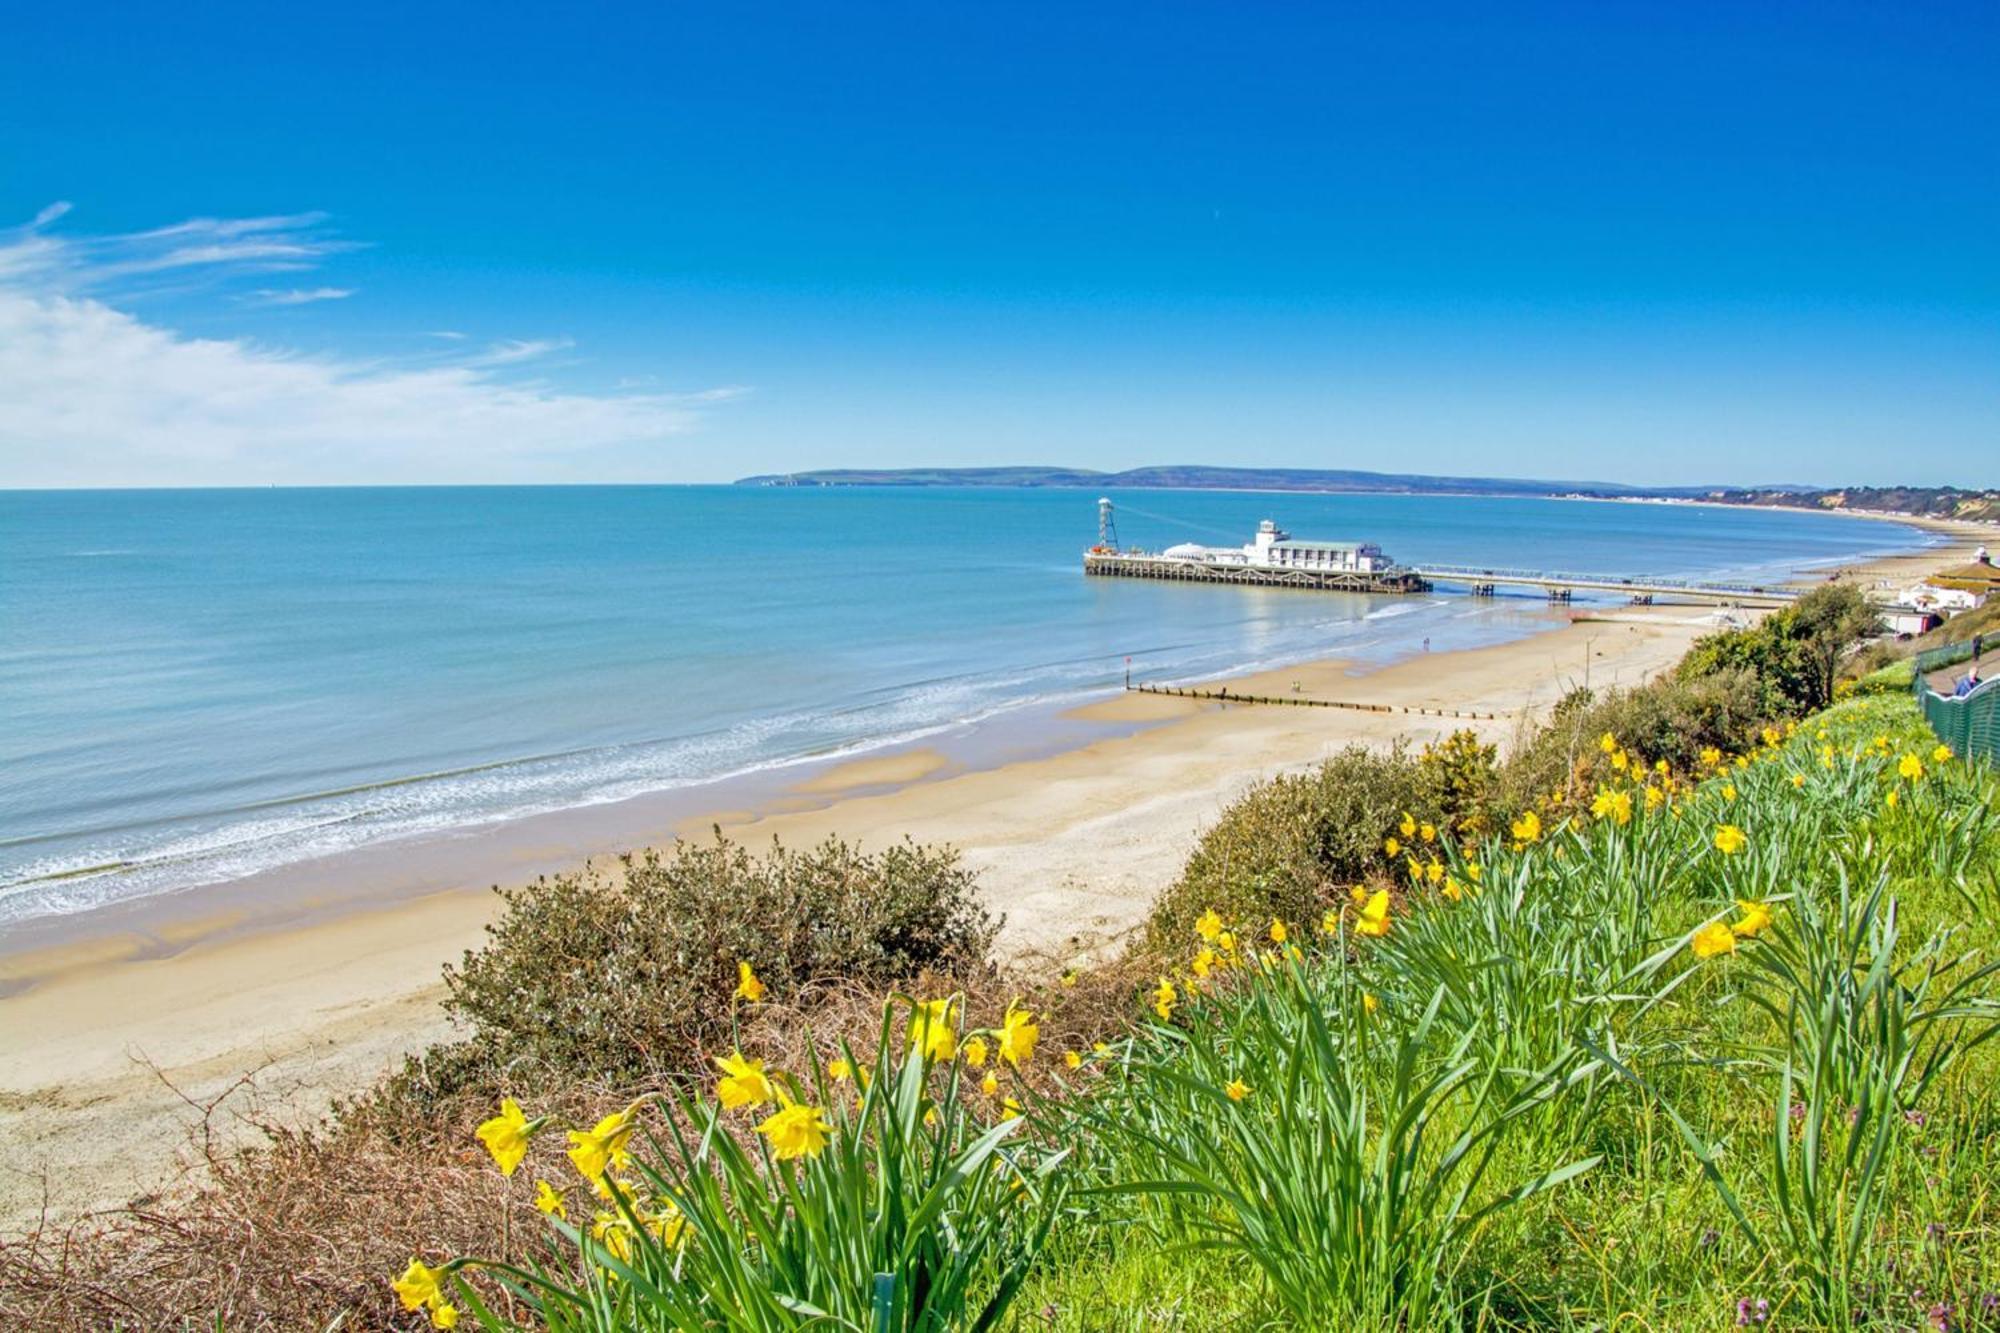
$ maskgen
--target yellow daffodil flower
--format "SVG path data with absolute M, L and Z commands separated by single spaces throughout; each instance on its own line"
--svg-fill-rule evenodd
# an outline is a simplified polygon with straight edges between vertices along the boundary
M 1510 824 L 1510 832 L 1515 840 L 1522 843 L 1538 842 L 1542 835 L 1542 823 L 1537 813 L 1531 809 Z
M 1154 1010 L 1162 1021 L 1171 1020 L 1174 1005 L 1178 999 L 1178 993 L 1170 980 L 1164 976 L 1160 978 L 1154 994 Z
M 794 1102 L 781 1092 L 779 1096 L 780 1109 L 758 1124 L 755 1130 L 770 1142 L 774 1159 L 784 1161 L 816 1156 L 824 1149 L 831 1128 L 826 1122 L 821 1108 Z
M 989 1097 L 996 1095 L 999 1090 L 999 1082 L 996 1074 L 990 1071 L 983 1077 L 980 1086 L 982 1092 Z
M 1392 860 L 1400 855 L 1402 845 L 1396 837 L 1391 836 L 1385 839 L 1383 846 L 1386 856 Z
M 1075 1070 L 1080 1068 L 1083 1061 L 1081 1054 L 1073 1050 L 1064 1052 L 1063 1059 L 1066 1069 Z
M 732 997 L 755 1004 L 763 1000 L 766 988 L 756 976 L 750 964 L 746 961 L 738 961 L 738 983 Z
M 960 1053 L 967 1066 L 973 1068 L 983 1067 L 988 1057 L 988 1045 L 984 1037 L 972 1036 L 960 1044 Z
M 1428 822 L 1420 824 L 1419 833 L 1421 840 L 1427 844 L 1435 842 L 1437 834 L 1435 826 Z
M 1934 764 L 1943 764 L 1948 762 L 1954 757 L 1951 748 L 1945 744 L 1938 744 L 1931 753 L 1931 759 Z
M 1200 937 L 1212 944 L 1222 932 L 1224 924 L 1218 913 L 1211 908 L 1203 913 L 1197 922 L 1195 928 Z
M 424 1306 L 437 1304 L 443 1300 L 442 1282 L 448 1270 L 428 1267 L 414 1256 L 403 1274 L 392 1282 L 392 1288 L 396 1293 L 405 1311 L 413 1311 Z
M 1905 754 L 1898 764 L 1898 773 L 1901 778 L 1914 782 L 1920 780 L 1924 772 L 1922 761 L 1914 754 Z
M 957 1053 L 956 1033 L 951 1020 L 952 1002 L 949 998 L 919 1003 L 913 1013 L 908 1038 L 911 1048 L 920 1050 L 926 1060 L 950 1061 Z
M 1338 935 L 1340 924 L 1340 913 L 1334 909 L 1328 909 L 1323 913 L 1320 925 L 1321 932 L 1326 935 Z
M 772 1101 L 775 1095 L 772 1084 L 764 1073 L 762 1061 L 746 1059 L 739 1050 L 728 1057 L 719 1057 L 714 1060 L 724 1076 L 717 1083 L 717 1096 L 724 1108 L 732 1110 L 747 1106 L 756 1106 Z
M 1192 959 L 1191 968 L 1196 977 L 1205 980 L 1209 977 L 1214 966 L 1217 961 L 1217 956 L 1212 949 L 1205 947 Z
M 1411 814 L 1405 811 L 1397 828 L 1405 839 L 1414 836 L 1417 830 L 1417 822 Z
M 540 1213 L 560 1219 L 566 1219 L 567 1215 L 565 1202 L 562 1195 L 547 1180 L 537 1180 L 535 1206 Z
M 1388 934 L 1390 926 L 1390 900 L 1388 890 L 1379 890 L 1372 894 L 1362 909 L 1357 922 L 1356 931 L 1362 935 L 1378 937 Z
M 1039 1034 L 1032 1012 L 1017 1008 L 1011 1001 L 998 1034 L 1000 1057 L 1010 1065 L 1017 1068 L 1032 1057 Z
M 1267 932 L 1271 942 L 1281 944 L 1285 942 L 1288 932 L 1286 926 L 1281 920 L 1275 918 L 1271 922 Z
M 431 1320 L 434 1328 L 441 1330 L 450 1330 L 456 1328 L 459 1322 L 459 1313 L 455 1307 L 447 1303 L 439 1303 L 431 1312 Z
M 499 1114 L 482 1122 L 476 1130 L 476 1136 L 491 1154 L 504 1176 L 510 1177 L 525 1157 L 531 1139 L 544 1123 L 542 1119 L 528 1120 L 515 1100 L 511 1097 L 502 1099 Z
M 1724 824 L 1716 830 L 1713 841 L 1716 848 L 1725 856 L 1737 854 L 1745 848 L 1748 840 L 1742 829 L 1732 824 Z
M 1729 926 L 1719 921 L 1703 927 L 1692 937 L 1691 948 L 1698 958 L 1706 960 L 1734 951 L 1736 947 L 1736 936 Z
M 1731 932 L 1741 938 L 1754 937 L 1771 924 L 1773 917 L 1768 905 L 1760 901 L 1737 900 L 1737 905 L 1743 914 L 1742 918 L 1730 925 Z
M 630 1159 L 627 1144 L 634 1127 L 630 1108 L 602 1118 L 590 1131 L 571 1130 L 567 1133 L 571 1144 L 568 1155 L 581 1176 L 593 1182 L 600 1180 L 610 1167 L 624 1167 Z
M 1619 748 L 1617 740 L 1612 733 L 1606 732 L 1600 737 L 1599 744 L 1600 751 L 1608 756 Z
M 1233 1079 L 1224 1089 L 1230 1100 L 1239 1102 L 1243 1100 L 1249 1095 L 1250 1087 L 1240 1079 Z

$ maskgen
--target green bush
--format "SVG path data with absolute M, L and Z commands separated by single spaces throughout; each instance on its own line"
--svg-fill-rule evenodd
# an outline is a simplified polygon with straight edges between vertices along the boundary
M 870 855 L 836 839 L 804 853 L 776 845 L 759 857 L 718 835 L 712 844 L 685 844 L 628 861 L 622 878 L 568 874 L 500 893 L 506 904 L 485 945 L 446 970 L 447 1009 L 495 1059 L 612 1083 L 686 1067 L 704 1047 L 728 1037 L 739 961 L 749 963 L 776 998 L 830 978 L 881 990 L 929 970 L 957 974 L 983 965 L 999 925 L 980 905 L 972 874 L 953 849 L 904 843 Z
M 1680 680 L 1693 682 L 1723 671 L 1747 670 L 1757 678 L 1761 710 L 1768 716 L 1798 716 L 1830 705 L 1840 662 L 1856 643 L 1879 632 L 1879 621 L 1859 590 L 1849 585 L 1828 585 L 1816 588 L 1751 628 L 1719 632 L 1696 641 L 1677 669 Z
M 1334 889 L 1385 870 L 1384 837 L 1407 813 L 1435 823 L 1443 818 L 1433 785 L 1401 747 L 1384 754 L 1354 745 L 1309 772 L 1262 782 L 1229 807 L 1198 845 L 1178 881 L 1161 896 L 1149 921 L 1149 940 L 1158 948 L 1178 950 L 1203 912 L 1213 909 L 1232 920 L 1266 922 L 1275 917 L 1294 924 L 1317 920 Z

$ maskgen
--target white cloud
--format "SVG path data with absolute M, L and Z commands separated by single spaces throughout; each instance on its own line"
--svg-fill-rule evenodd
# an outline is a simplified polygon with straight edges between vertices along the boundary
M 71 240 L 42 232 L 67 210 L 53 205 L 28 226 L 0 233 L 0 486 L 188 485 L 591 480 L 610 462 L 618 475 L 670 476 L 684 470 L 660 448 L 695 426 L 699 409 L 742 392 L 728 387 L 687 394 L 571 391 L 517 378 L 519 366 L 572 346 L 567 339 L 515 339 L 440 365 L 434 353 L 399 361 L 310 354 L 238 338 L 196 338 L 118 308 L 119 294 L 136 276 L 183 269 L 227 276 L 296 264 L 306 268 L 345 244 L 319 234 L 319 215 L 197 220 L 143 233 Z M 344 296 L 350 288 L 260 291 L 269 304 L 302 304 Z
M 258 289 L 245 298 L 247 303 L 263 305 L 290 306 L 344 299 L 354 294 L 354 288 L 319 287 L 308 289 Z

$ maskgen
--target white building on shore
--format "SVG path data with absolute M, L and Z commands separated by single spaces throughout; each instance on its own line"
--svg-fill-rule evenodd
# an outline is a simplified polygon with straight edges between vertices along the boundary
M 1162 558 L 1216 565 L 1233 565 L 1280 570 L 1293 569 L 1316 572 L 1371 573 L 1392 569 L 1393 561 L 1374 543 L 1295 539 L 1268 519 L 1260 523 L 1253 542 L 1240 547 L 1215 547 L 1186 543 L 1170 547 L 1161 553 Z

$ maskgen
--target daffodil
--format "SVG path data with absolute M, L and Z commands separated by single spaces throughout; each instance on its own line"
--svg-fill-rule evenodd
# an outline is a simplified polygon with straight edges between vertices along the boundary
M 1794 789 L 1802 789 L 1806 783 L 1806 779 L 1803 774 L 1795 773 L 1790 776 L 1790 782 Z
M 1599 745 L 1600 751 L 1608 756 L 1619 748 L 1618 743 L 1614 735 L 1608 731 L 1600 736 Z
M 1445 878 L 1445 868 L 1440 861 L 1433 859 L 1427 863 L 1424 869 L 1426 882 L 1436 885 Z
M 1400 855 L 1402 845 L 1396 837 L 1391 836 L 1385 839 L 1383 846 L 1386 856 L 1392 860 Z
M 1387 934 L 1390 927 L 1390 901 L 1388 890 L 1378 890 L 1372 894 L 1362 909 L 1357 922 L 1356 931 L 1362 935 L 1379 937 Z
M 982 1078 L 980 1086 L 982 1092 L 989 1097 L 996 1095 L 999 1090 L 999 1081 L 995 1073 L 990 1071 Z
M 1249 1095 L 1250 1087 L 1240 1079 L 1233 1079 L 1226 1085 L 1224 1090 L 1230 1100 L 1239 1102 L 1243 1100 Z
M 572 1130 L 567 1133 L 571 1144 L 568 1154 L 574 1166 L 585 1179 L 595 1182 L 601 1179 L 610 1167 L 624 1167 L 630 1159 L 627 1144 L 634 1127 L 630 1107 L 603 1118 L 589 1131 Z
M 1741 938 L 1754 937 L 1771 924 L 1773 917 L 1768 905 L 1761 901 L 1737 900 L 1737 905 L 1744 915 L 1730 926 L 1732 933 Z
M 641 1214 L 642 1223 L 664 1247 L 670 1249 L 678 1245 L 686 1230 L 687 1220 L 678 1207 L 670 1200 L 666 1200 L 660 1209 Z
M 459 1322 L 459 1313 L 453 1305 L 441 1302 L 431 1310 L 431 1321 L 434 1328 L 441 1330 L 450 1330 L 456 1328 Z
M 1409 813 L 1405 811 L 1398 826 L 1400 832 L 1405 839 L 1415 835 L 1417 830 L 1417 820 Z
M 1725 856 L 1737 854 L 1743 850 L 1748 840 L 1742 829 L 1732 824 L 1724 824 L 1717 829 L 1713 839 L 1715 847 Z
M 1732 802 L 1737 799 L 1738 793 L 1736 788 L 1733 783 L 1724 783 L 1721 789 L 1721 793 L 1725 800 Z
M 1440 891 L 1449 901 L 1458 902 L 1463 898 L 1464 888 L 1454 876 L 1447 876 L 1440 887 Z
M 949 998 L 919 1003 L 913 1013 L 909 1036 L 910 1047 L 921 1050 L 925 1059 L 948 1061 L 954 1057 L 957 1049 L 956 1034 L 951 1019 L 952 1002 Z
M 1073 1070 L 1079 1069 L 1083 1062 L 1081 1054 L 1074 1050 L 1064 1051 L 1063 1060 L 1066 1068 Z
M 1538 841 L 1542 835 L 1542 824 L 1537 812 L 1529 810 L 1510 823 L 1510 831 L 1517 842 L 1530 843 Z
M 1002 1101 L 1002 1111 L 1005 1116 L 1012 1118 L 1019 1118 L 1025 1113 L 1021 1103 L 1016 1099 L 1010 1096 Z
M 504 1175 L 510 1177 L 525 1157 L 531 1139 L 544 1123 L 542 1119 L 528 1120 L 515 1100 L 511 1097 L 502 1099 L 499 1114 L 482 1122 L 476 1130 L 476 1136 L 488 1150 Z
M 780 1109 L 756 1125 L 756 1132 L 769 1139 L 774 1159 L 781 1161 L 816 1156 L 824 1149 L 830 1130 L 821 1108 L 794 1102 L 781 1092 Z
M 766 988 L 756 976 L 749 961 L 738 961 L 738 982 L 732 998 L 741 999 L 753 1004 L 763 1001 Z
M 1340 913 L 1333 909 L 1328 909 L 1323 913 L 1320 924 L 1320 929 L 1323 934 L 1330 935 L 1338 935 L 1340 924 Z
M 405 1311 L 413 1311 L 424 1306 L 437 1304 L 443 1300 L 442 1283 L 448 1271 L 441 1268 L 432 1268 L 413 1257 L 403 1274 L 392 1282 L 392 1288 L 396 1293 Z
M 1178 998 L 1178 992 L 1170 980 L 1163 976 L 1159 981 L 1154 993 L 1154 1010 L 1161 1020 L 1166 1021 L 1171 1020 L 1174 1006 Z
M 1899 793 L 1892 789 L 1886 793 L 1884 801 L 1886 807 L 1890 809 L 1896 808 L 1899 802 Z
M 1945 744 L 1938 744 L 1931 753 L 1932 764 L 1943 764 L 1948 762 L 1954 757 L 1951 748 Z
M 829 1062 L 827 1069 L 828 1076 L 836 1082 L 843 1082 L 852 1078 L 854 1071 L 851 1061 L 843 1057 L 836 1057 Z
M 1032 1057 L 1040 1033 L 1032 1012 L 1017 1008 L 1011 1001 L 998 1034 L 999 1054 L 1009 1065 L 1017 1068 Z
M 1204 980 L 1209 977 L 1218 959 L 1213 949 L 1205 947 L 1196 954 L 1191 963 L 1191 969 L 1195 976 Z
M 1924 772 L 1922 761 L 1914 754 L 1906 754 L 1901 759 L 1898 766 L 1899 776 L 1906 780 L 1913 782 L 1920 780 Z
M 1702 765 L 1709 767 L 1719 767 L 1722 762 L 1722 755 L 1718 748 L 1713 746 L 1706 746 L 1700 752 L 1699 758 Z
M 537 1210 L 549 1216 L 566 1220 L 567 1214 L 564 1197 L 547 1180 L 537 1180 L 535 1203 Z
M 1611 756 L 1611 762 L 1614 769 L 1621 772 L 1626 771 L 1630 763 L 1629 757 L 1624 750 L 1620 749 L 1613 752 Z
M 1433 823 L 1425 822 L 1420 825 L 1419 834 L 1422 841 L 1428 844 L 1436 841 L 1437 831 Z
M 1274 918 L 1271 922 L 1268 931 L 1268 935 L 1272 942 L 1282 944 L 1286 941 L 1288 932 L 1286 927 L 1282 920 Z
M 1379 1001 L 1373 993 L 1363 992 L 1362 997 L 1363 1009 L 1366 1014 L 1372 1015 L 1379 1010 Z
M 774 1088 L 764 1072 L 762 1061 L 748 1059 L 737 1050 L 728 1057 L 716 1057 L 715 1063 L 722 1073 L 717 1085 L 717 1096 L 724 1108 L 732 1110 L 747 1106 L 758 1106 L 774 1099 Z
M 988 1056 L 988 1046 L 984 1037 L 974 1036 L 967 1039 L 960 1044 L 960 1054 L 968 1067 L 977 1068 L 984 1066 Z
M 1224 930 L 1224 923 L 1216 911 L 1209 909 L 1197 920 L 1195 928 L 1200 937 L 1212 944 Z
M 1734 951 L 1736 947 L 1736 936 L 1729 926 L 1721 922 L 1714 922 L 1700 929 L 1692 938 L 1691 947 L 1698 958 L 1705 960 Z

